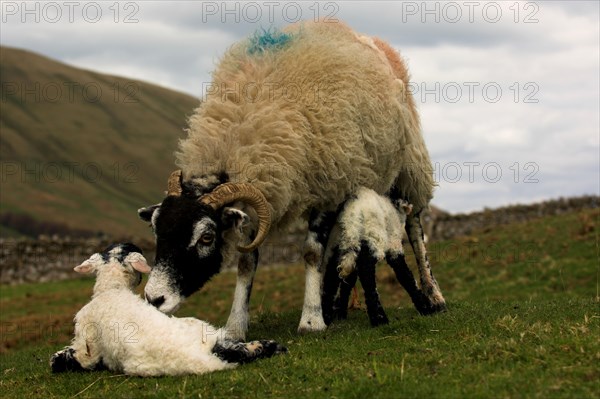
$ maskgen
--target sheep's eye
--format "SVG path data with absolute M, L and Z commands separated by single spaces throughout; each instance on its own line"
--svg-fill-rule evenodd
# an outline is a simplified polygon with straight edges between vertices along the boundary
M 211 232 L 208 233 L 205 233 L 200 236 L 199 243 L 203 244 L 204 245 L 211 245 L 215 238 L 215 234 Z

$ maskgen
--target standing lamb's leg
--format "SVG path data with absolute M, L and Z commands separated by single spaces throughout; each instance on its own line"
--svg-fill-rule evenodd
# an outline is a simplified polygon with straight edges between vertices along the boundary
M 427 255 L 424 239 L 423 232 L 420 221 L 420 212 L 415 212 L 407 215 L 405 227 L 418 265 L 422 292 L 428 297 L 432 305 L 432 312 L 444 311 L 446 308 L 445 300 L 432 273 Z
M 238 264 L 238 269 L 235 293 L 230 315 L 226 324 L 225 329 L 227 337 L 234 340 L 244 340 L 248 330 L 249 316 L 249 303 L 253 282 L 257 267 L 258 261 L 258 249 L 253 252 L 241 255 Z
M 364 292 L 368 315 L 372 326 L 376 326 L 390 323 L 381 304 L 378 292 L 377 292 L 375 271 L 377 260 L 371 253 L 367 244 L 363 242 L 360 252 L 357 259 L 357 267 L 358 275 L 362 285 Z
M 348 311 L 348 305 L 350 296 L 353 288 L 355 287 L 358 275 L 356 271 L 354 271 L 345 278 L 346 279 L 341 280 L 340 285 L 339 296 L 336 298 L 334 306 L 334 317 L 338 319 L 347 319 Z
M 416 308 L 423 315 L 434 313 L 436 310 L 431 301 L 428 297 L 424 295 L 418 287 L 413 275 L 405 260 L 404 253 L 393 254 L 388 252 L 386 255 L 386 261 L 390 267 L 394 270 L 397 279 L 407 292 Z
M 318 212 L 313 210 L 310 216 L 308 233 L 305 241 L 304 254 L 306 275 L 305 284 L 305 293 L 302 314 L 298 329 L 299 333 L 318 331 L 322 331 L 326 329 L 326 325 L 323 317 L 321 303 L 321 295 L 324 271 L 323 264 L 324 249 L 327 243 L 328 237 L 332 227 L 335 222 L 336 214 L 333 212 Z

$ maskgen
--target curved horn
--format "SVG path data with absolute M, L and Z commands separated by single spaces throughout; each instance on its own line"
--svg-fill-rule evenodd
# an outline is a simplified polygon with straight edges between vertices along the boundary
M 182 172 L 181 170 L 177 170 L 173 172 L 172 172 L 168 180 L 168 184 L 167 193 L 168 196 L 180 196 L 182 192 L 181 184 L 182 176 Z
M 258 215 L 259 223 L 257 235 L 252 243 L 247 246 L 238 246 L 237 249 L 241 252 L 251 252 L 259 246 L 264 240 L 270 228 L 271 222 L 271 212 L 267 201 L 262 192 L 252 185 L 247 183 L 225 183 L 216 187 L 212 192 L 202 196 L 199 201 L 202 203 L 210 206 L 216 210 L 229 203 L 236 201 L 242 201 L 247 203 L 253 207 Z

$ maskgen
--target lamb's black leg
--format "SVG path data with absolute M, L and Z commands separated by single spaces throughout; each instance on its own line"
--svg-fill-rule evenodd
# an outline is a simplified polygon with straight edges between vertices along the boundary
M 271 340 L 265 340 L 246 342 L 225 340 L 218 343 L 213 347 L 212 351 L 216 356 L 225 361 L 231 363 L 238 363 L 242 364 L 251 362 L 263 358 L 267 358 L 276 354 L 287 353 L 287 348 Z
M 68 347 L 58 352 L 57 352 L 51 357 L 50 362 L 51 369 L 53 373 L 57 373 L 69 371 L 86 371 L 77 360 L 74 355 L 75 355 L 75 351 L 72 347 Z
M 66 347 L 66 348 L 56 353 L 51 357 L 50 362 L 51 369 L 53 373 L 58 373 L 70 371 L 76 372 L 89 371 L 99 371 L 108 370 L 101 358 L 98 363 L 89 368 L 84 368 L 78 361 L 75 356 L 76 351 L 71 347 Z
M 332 252 L 332 254 L 326 265 L 323 288 L 322 299 L 322 309 L 324 321 L 328 326 L 331 322 L 334 315 L 334 298 L 340 285 L 340 280 L 338 276 L 337 266 L 339 262 L 339 249 L 337 246 Z
M 371 254 L 367 244 L 363 242 L 357 261 L 357 267 L 358 273 L 365 295 L 365 301 L 367 308 L 367 312 L 372 326 L 376 326 L 389 323 L 387 316 L 380 302 L 379 295 L 377 291 L 376 283 L 375 268 L 378 260 Z
M 421 314 L 425 315 L 434 313 L 437 310 L 429 298 L 419 289 L 412 273 L 408 265 L 407 264 L 403 253 L 395 254 L 388 253 L 386 256 L 386 260 L 388 264 L 394 271 L 397 279 L 407 292 L 416 308 Z
M 340 279 L 340 285 L 339 294 L 334 303 L 334 309 L 333 314 L 335 318 L 340 319 L 347 319 L 349 298 L 352 290 L 356 284 L 357 279 L 358 275 L 356 271 L 349 275 L 344 279 Z

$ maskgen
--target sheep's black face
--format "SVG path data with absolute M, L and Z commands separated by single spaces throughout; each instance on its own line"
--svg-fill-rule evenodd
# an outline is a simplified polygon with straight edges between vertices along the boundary
M 179 197 L 169 196 L 158 206 L 140 209 L 139 213 L 142 219 L 150 221 L 156 236 L 156 252 L 155 265 L 152 269 L 145 291 L 146 299 L 164 313 L 174 313 L 185 298 L 197 291 L 213 276 L 220 271 L 223 261 L 223 255 L 232 245 L 224 240 L 224 235 L 231 227 L 239 227 L 248 217 L 242 212 L 230 207 L 216 212 L 211 208 L 198 202 L 197 198 L 183 195 Z

